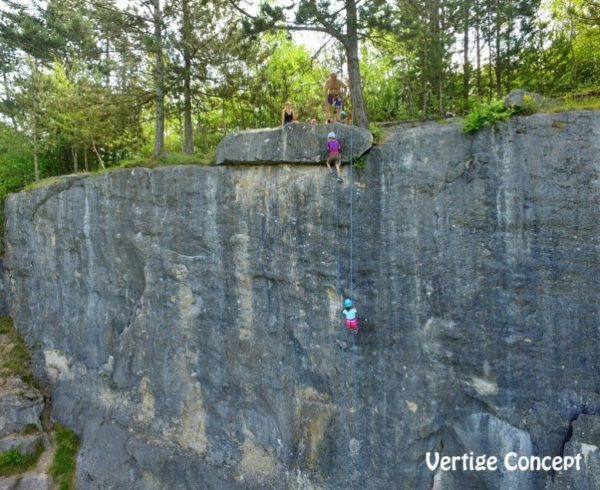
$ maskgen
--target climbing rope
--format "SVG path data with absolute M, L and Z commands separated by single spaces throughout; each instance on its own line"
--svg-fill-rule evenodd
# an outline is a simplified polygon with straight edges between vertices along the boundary
M 350 206 L 349 236 L 349 290 L 350 298 L 354 300 L 353 293 L 353 199 L 354 195 L 353 170 L 353 130 L 351 127 L 350 132 Z M 352 111 L 352 118 L 351 123 L 354 124 L 353 118 L 354 116 L 354 111 Z
M 366 431 L 356 431 L 360 417 L 357 409 L 360 398 L 360 391 L 359 378 L 357 372 L 357 360 L 356 351 L 349 352 L 344 356 L 344 351 L 351 348 L 348 343 L 346 348 L 341 349 L 340 356 L 341 367 L 349 364 L 343 360 L 346 356 L 351 368 L 351 398 L 342 396 L 343 403 L 349 411 L 349 415 L 352 421 L 350 425 L 353 429 L 348 435 L 348 450 L 351 454 L 346 458 L 347 464 L 347 489 L 362 488 L 361 482 L 364 478 L 364 459 L 360 453 L 366 450 L 353 435 L 366 434 Z M 350 177 L 349 200 L 350 200 L 348 242 L 349 264 L 347 297 L 354 299 L 353 288 L 353 234 L 354 190 L 353 149 L 353 128 L 346 126 L 344 130 L 344 137 L 350 132 L 349 151 Z M 343 307 L 344 293 L 340 287 L 341 272 L 340 267 L 341 261 L 340 256 L 339 209 L 337 184 L 334 184 L 335 188 L 336 244 L 336 277 L 338 290 L 341 300 L 341 306 Z M 354 125 L 353 115 L 350 125 Z M 352 344 L 356 346 L 356 339 Z
M 350 135 L 350 200 L 349 233 L 349 296 L 354 302 L 353 283 L 353 220 L 354 182 L 353 159 L 353 142 L 354 110 L 352 112 Z M 359 378 L 357 374 L 357 357 L 354 353 L 351 358 L 352 372 L 352 381 L 354 390 L 353 395 L 353 406 L 354 410 L 353 419 L 353 425 L 356 430 L 357 418 L 361 419 L 357 407 L 360 399 L 359 386 Z M 358 488 L 361 488 L 361 479 L 364 475 L 357 466 L 357 459 L 359 464 L 363 462 L 364 456 L 361 456 L 360 452 L 365 450 L 359 446 L 356 448 L 357 454 L 352 454 L 353 470 L 353 474 L 357 474 L 358 478 Z M 364 438 L 368 432 L 360 431 L 354 430 L 355 435 L 362 434 Z
M 338 194 L 338 185 L 332 178 L 332 182 L 334 187 L 335 205 L 334 204 L 335 209 L 336 229 L 335 233 L 336 249 L 336 292 L 338 295 L 342 295 L 341 278 L 341 269 L 339 234 L 339 217 Z

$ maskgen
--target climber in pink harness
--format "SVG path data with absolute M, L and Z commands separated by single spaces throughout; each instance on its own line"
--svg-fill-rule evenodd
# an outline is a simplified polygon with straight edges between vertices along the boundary
M 344 308 L 342 312 L 345 317 L 345 326 L 350 333 L 357 334 L 359 330 L 357 315 L 357 311 L 353 305 L 353 301 L 348 298 L 344 300 Z
M 334 178 L 337 174 L 337 181 L 342 183 L 341 170 L 341 146 L 334 132 L 330 132 L 328 135 L 327 147 L 328 155 L 326 162 L 327 167 L 331 172 L 331 174 Z M 335 164 L 335 170 L 332 169 L 331 164 Z

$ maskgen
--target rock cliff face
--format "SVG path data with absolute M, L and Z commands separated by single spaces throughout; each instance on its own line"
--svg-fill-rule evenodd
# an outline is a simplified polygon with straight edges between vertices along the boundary
M 9 308 L 19 329 L 36 349 L 39 371 L 53 386 L 53 416 L 77 430 L 82 446 L 78 464 L 78 486 L 87 489 L 209 488 L 514 489 L 568 488 L 569 482 L 597 481 L 592 467 L 584 475 L 517 472 L 435 472 L 425 465 L 426 452 L 554 455 L 586 449 L 587 461 L 598 461 L 597 437 L 577 428 L 593 426 L 600 411 L 600 352 L 597 347 L 600 280 L 600 112 L 521 117 L 471 138 L 451 124 L 397 129 L 385 143 L 372 149 L 353 198 L 353 286 L 349 286 L 350 183 L 336 184 L 323 168 L 286 166 L 186 167 L 122 170 L 94 177 L 68 177 L 48 187 L 12 196 L 8 199 L 5 274 Z M 339 290 L 353 291 L 361 318 L 362 332 L 351 339 L 341 326 Z
M 3 257 L 0 257 L 0 316 L 5 316 L 7 313 L 6 297 L 5 293 L 4 282 L 4 276 Z
M 330 124 L 313 125 L 306 123 L 295 123 L 283 128 L 277 128 L 243 131 L 229 135 L 222 140 L 216 151 L 216 165 L 227 164 L 283 164 L 287 163 L 304 164 L 323 164 L 327 158 L 327 148 L 328 134 L 334 133 L 342 148 L 342 159 L 345 163 L 350 160 L 350 156 L 356 159 L 368 151 L 372 144 L 373 139 L 371 133 L 363 129 L 338 123 Z

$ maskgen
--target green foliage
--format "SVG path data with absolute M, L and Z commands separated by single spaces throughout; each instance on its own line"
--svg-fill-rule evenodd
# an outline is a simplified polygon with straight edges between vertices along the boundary
M 38 425 L 34 424 L 27 424 L 23 430 L 21 432 L 22 435 L 28 435 L 35 434 L 40 432 Z
M 76 457 L 79 446 L 79 441 L 75 434 L 69 429 L 59 424 L 55 424 L 54 428 L 54 432 L 56 447 L 53 463 L 50 467 L 50 473 L 58 484 L 59 490 L 75 490 L 75 484 L 74 480 L 76 467 Z
M 369 130 L 372 134 L 374 143 L 378 143 L 382 142 L 385 136 L 385 132 L 384 129 L 377 125 L 373 123 L 372 122 L 369 126 Z
M 0 123 L 0 252 L 2 251 L 3 243 L 2 238 L 4 230 L 4 201 L 8 193 L 19 191 L 26 184 L 34 180 L 33 163 L 33 158 L 30 141 L 24 136 L 5 124 Z
M 162 14 L 165 82 L 165 156 L 153 160 L 155 104 L 155 43 L 151 12 L 130 2 L 65 0 L 53 1 L 31 0 L 29 9 L 24 2 L 6 2 L 0 17 L 0 200 L 34 180 L 34 140 L 41 179 L 83 170 L 92 172 L 103 168 L 210 163 L 215 147 L 226 134 L 240 129 L 279 126 L 284 100 L 292 100 L 298 119 L 323 121 L 323 85 L 328 73 L 345 65 L 347 55 L 343 46 L 348 34 L 326 2 L 295 1 L 284 7 L 264 1 L 255 24 L 225 2 L 193 0 L 165 2 Z M 363 92 L 369 118 L 372 122 L 433 119 L 470 111 L 465 130 L 472 131 L 509 116 L 489 102 L 519 86 L 554 98 L 559 102 L 541 111 L 598 108 L 593 94 L 581 100 L 572 93 L 600 85 L 600 31 L 597 2 L 582 0 L 526 0 L 515 2 L 448 0 L 425 2 L 375 0 L 359 5 L 357 32 L 362 40 L 359 55 Z M 284 21 L 322 28 L 328 25 L 335 34 L 316 55 L 294 40 L 291 32 L 265 32 Z M 195 156 L 180 158 L 184 137 L 184 115 L 191 111 Z M 527 114 L 540 109 L 532 105 L 521 112 Z M 0 234 L 3 221 L 0 201 Z M 487 100 L 491 107 L 478 105 Z M 381 138 L 374 128 L 375 141 Z
M 402 77 L 396 61 L 393 56 L 385 53 L 374 53 L 364 48 L 362 53 L 361 66 L 361 73 L 363 74 L 364 94 L 370 120 L 380 122 L 397 120 L 405 115 L 407 111 L 406 103 L 403 99 Z
M 362 155 L 362 156 L 358 158 L 353 161 L 353 165 L 357 170 L 362 171 L 366 168 L 367 163 L 368 159 L 366 155 Z
M 26 345 L 18 331 L 14 327 L 12 321 L 9 317 L 0 317 L 0 375 L 5 376 L 16 376 L 20 377 L 26 382 L 32 384 L 33 380 L 31 368 L 31 358 Z
M 34 177 L 33 172 L 33 158 L 31 146 L 29 139 L 17 132 L 12 128 L 4 124 L 0 123 L 0 199 L 2 202 L 8 193 L 18 191 L 27 183 L 32 181 Z
M 474 104 L 471 110 L 464 119 L 463 126 L 463 130 L 468 133 L 472 132 L 476 132 L 499 121 L 504 121 L 508 119 L 514 114 L 514 110 L 510 108 L 506 108 L 502 100 L 493 100 L 488 103 L 478 103 Z
M 208 165 L 214 161 L 214 152 L 209 152 L 209 155 L 187 154 L 178 152 L 170 153 L 165 153 L 156 158 L 135 157 L 130 159 L 123 160 L 118 166 L 118 168 L 130 168 L 141 167 L 152 168 L 164 166 L 183 165 Z
M 35 465 L 39 459 L 44 450 L 43 444 L 39 443 L 32 454 L 21 454 L 18 449 L 15 448 L 0 454 L 0 476 L 8 476 L 23 473 Z
M 8 334 L 12 332 L 13 328 L 12 324 L 12 320 L 8 317 L 0 317 L 0 335 Z
M 523 97 L 523 106 L 514 110 L 522 115 L 530 115 L 538 111 L 539 107 L 535 100 L 535 98 L 529 95 L 525 94 Z
M 582 98 L 566 97 L 563 99 L 550 103 L 543 108 L 541 112 L 551 112 L 549 113 L 558 112 L 586 110 L 600 110 L 600 96 L 596 97 L 590 97 Z

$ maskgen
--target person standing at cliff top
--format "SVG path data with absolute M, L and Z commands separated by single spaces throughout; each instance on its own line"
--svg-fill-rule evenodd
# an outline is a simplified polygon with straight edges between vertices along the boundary
M 292 103 L 290 101 L 286 101 L 283 108 L 282 113 L 282 124 L 281 122 L 282 127 L 286 127 L 290 124 L 297 122 L 295 115 L 294 115 Z
M 326 164 L 332 175 L 334 178 L 337 173 L 337 181 L 342 182 L 343 180 L 341 176 L 341 146 L 334 132 L 330 132 L 328 135 L 327 150 L 328 148 L 328 157 L 326 161 Z M 335 164 L 335 171 L 332 169 L 331 164 Z
M 328 122 L 332 122 L 332 109 L 335 109 L 335 121 L 339 121 L 342 107 L 342 99 L 348 86 L 338 79 L 336 73 L 331 73 L 325 84 L 325 106 L 326 118 Z

